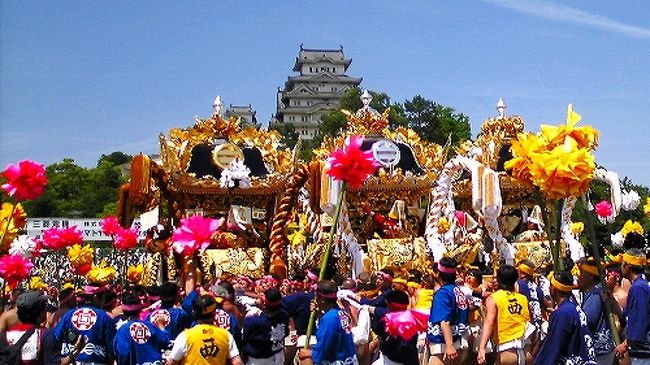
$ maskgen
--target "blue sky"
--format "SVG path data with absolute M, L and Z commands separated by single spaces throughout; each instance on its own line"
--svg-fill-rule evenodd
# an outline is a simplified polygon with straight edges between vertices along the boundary
M 211 112 L 211 100 L 219 93 L 227 104 L 252 104 L 263 123 L 275 112 L 275 93 L 289 75 L 301 43 L 307 48 L 338 48 L 340 44 L 353 62 L 347 74 L 363 78 L 363 87 L 387 93 L 395 101 L 403 101 L 419 94 L 469 115 L 475 135 L 485 117 L 494 116 L 496 100 L 502 96 L 508 105 L 508 113 L 524 116 L 528 130 L 538 131 L 540 123 L 564 123 L 567 104 L 572 102 L 584 121 L 602 131 L 596 162 L 641 184 L 650 184 L 650 1 L 560 1 L 549 2 L 505 0 L 471 1 L 331 1 L 136 1 L 0 1 L 0 165 L 28 158 L 47 164 L 69 157 L 83 165 L 92 166 L 101 154 L 115 151 L 157 153 L 157 135 L 172 128 L 192 125 L 195 114 L 206 118 Z

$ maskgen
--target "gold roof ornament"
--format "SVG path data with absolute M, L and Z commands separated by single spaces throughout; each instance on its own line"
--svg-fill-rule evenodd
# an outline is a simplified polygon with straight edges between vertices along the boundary
M 253 127 L 241 128 L 239 116 L 222 117 L 223 109 L 223 103 L 219 95 L 213 101 L 213 114 L 209 118 L 203 119 L 197 116 L 194 125 L 184 128 L 172 128 L 167 137 L 160 135 L 160 143 L 162 167 L 174 181 L 195 191 L 204 188 L 220 190 L 219 185 L 219 180 L 208 176 L 196 176 L 192 173 L 187 172 L 195 146 L 204 145 L 213 149 L 210 151 L 211 161 L 215 169 L 222 170 L 228 167 L 230 162 L 235 158 L 244 159 L 243 148 L 253 147 L 259 150 L 268 173 L 264 176 L 251 176 L 251 188 L 268 187 L 286 183 L 286 176 L 293 170 L 295 162 L 290 150 L 280 148 L 281 135 L 276 130 L 258 129 Z
M 482 161 L 493 169 L 497 167 L 502 147 L 510 144 L 510 140 L 516 138 L 518 134 L 524 132 L 525 125 L 523 117 L 515 115 L 509 116 L 505 114 L 507 106 L 501 97 L 497 104 L 498 117 L 486 118 L 481 127 L 481 131 L 474 145 L 482 149 Z

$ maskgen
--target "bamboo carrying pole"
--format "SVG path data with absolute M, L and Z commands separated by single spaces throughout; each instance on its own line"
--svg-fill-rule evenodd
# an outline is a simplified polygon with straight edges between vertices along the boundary
M 343 201 L 346 193 L 346 184 L 342 183 L 341 189 L 338 196 L 337 203 L 332 225 L 330 229 L 328 240 L 326 244 L 321 262 L 319 277 L 319 281 L 324 279 L 325 274 L 328 261 L 331 254 L 331 249 L 333 242 L 334 236 L 336 232 Z M 316 311 L 311 311 L 306 334 L 305 348 L 310 348 L 310 339 L 313 332 L 316 316 Z
M 601 263 L 600 254 L 596 240 L 592 214 L 588 212 L 586 220 L 587 232 L 592 248 L 594 260 L 595 259 L 599 275 L 602 289 L 605 295 L 603 300 L 610 330 L 611 331 L 615 346 L 620 345 L 620 339 L 619 334 L 616 328 L 612 313 L 611 293 L 606 281 L 603 268 Z M 586 199 L 583 195 L 583 202 L 586 202 Z

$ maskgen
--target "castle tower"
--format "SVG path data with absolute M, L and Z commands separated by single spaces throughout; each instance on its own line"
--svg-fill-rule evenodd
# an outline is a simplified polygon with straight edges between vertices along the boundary
M 277 112 L 272 124 L 286 123 L 293 124 L 301 139 L 310 140 L 317 134 L 321 116 L 339 107 L 339 101 L 348 89 L 358 86 L 363 78 L 355 78 L 345 74 L 353 59 L 345 58 L 342 45 L 339 49 L 307 49 L 302 46 L 292 71 L 298 72 L 298 76 L 289 76 L 282 90 L 278 89 L 277 100 Z

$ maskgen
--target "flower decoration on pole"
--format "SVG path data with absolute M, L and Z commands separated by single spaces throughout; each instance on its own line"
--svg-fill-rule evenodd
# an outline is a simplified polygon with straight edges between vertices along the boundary
M 29 258 L 39 254 L 37 244 L 32 238 L 27 235 L 20 235 L 12 242 L 9 251 L 9 255 L 20 255 L 25 258 Z
M 571 224 L 571 231 L 573 235 L 577 237 L 581 235 L 584 230 L 584 223 L 582 222 L 575 222 Z
M 444 216 L 440 218 L 438 224 L 438 233 L 440 234 L 444 234 L 448 232 L 450 228 L 450 224 L 447 218 L 447 217 Z
M 219 219 L 208 218 L 200 216 L 195 216 L 181 220 L 181 226 L 174 231 L 172 238 L 172 246 L 174 250 L 185 257 L 192 257 L 198 251 L 202 251 L 210 247 L 213 235 L 222 224 L 224 222 Z
M 359 136 L 350 136 L 346 140 L 343 148 L 333 151 L 327 161 L 327 174 L 337 180 L 343 182 L 338 197 L 332 224 L 330 228 L 329 236 L 324 249 L 320 267 L 319 280 L 323 280 L 331 252 L 331 249 L 338 224 L 341 209 L 348 185 L 354 188 L 360 187 L 365 180 L 376 171 L 379 164 L 374 158 L 371 151 L 363 151 L 361 148 L 363 141 L 363 137 Z M 305 347 L 309 348 L 309 339 L 313 332 L 315 320 L 315 312 L 311 312 L 307 330 Z
M 638 234 L 642 236 L 645 234 L 644 229 L 641 224 L 637 221 L 627 220 L 623 226 L 620 232 L 623 238 L 626 238 L 628 234 L 633 232 Z
M 613 209 L 612 205 L 609 201 L 603 200 L 594 206 L 599 221 L 603 224 L 611 223 L 613 219 Z
M 120 227 L 114 236 L 114 247 L 121 251 L 125 251 L 134 248 L 138 245 L 138 241 L 139 231 L 137 227 L 133 227 L 126 229 Z
M 127 270 L 127 277 L 129 281 L 130 282 L 134 284 L 140 284 L 143 278 L 144 270 L 144 266 L 141 264 L 140 264 L 133 266 L 129 266 Z
M 14 199 L 14 203 L 3 203 L 0 215 L 0 251 L 6 251 L 10 242 L 12 242 L 20 230 L 26 223 L 26 216 L 22 208 L 18 202 L 26 200 L 34 200 L 41 196 L 44 192 L 48 182 L 45 169 L 43 165 L 30 160 L 24 160 L 15 165 L 10 163 L 7 167 L 1 174 L 7 181 L 0 186 L 8 195 Z
M 41 277 L 37 276 L 34 276 L 30 278 L 28 286 L 30 290 L 47 290 L 48 287 Z
M 68 249 L 67 256 L 73 268 L 77 269 L 84 266 L 92 264 L 94 259 L 94 249 L 88 244 L 85 245 L 75 244 Z
M 3 234 L 0 244 L 0 252 L 5 252 L 16 238 L 21 230 L 25 227 L 27 220 L 26 214 L 20 202 L 19 203 L 14 204 L 6 202 L 2 204 L 0 212 L 0 234 Z
M 363 137 L 359 136 L 353 136 L 348 138 L 343 149 L 336 149 L 327 160 L 328 164 L 327 174 L 335 179 L 343 182 L 347 185 L 353 188 L 357 188 L 372 174 L 373 174 L 379 165 L 373 156 L 372 151 L 362 151 L 361 146 L 363 142 Z
M 115 236 L 122 228 L 116 216 L 109 216 L 102 219 L 100 224 L 101 226 L 102 232 L 106 235 L 111 236 Z
M 636 209 L 640 205 L 641 199 L 638 193 L 634 190 L 630 190 L 628 191 L 624 191 L 621 196 L 621 208 L 626 211 L 632 211 Z
M 104 285 L 112 283 L 115 278 L 117 274 L 115 268 L 108 266 L 105 261 L 101 261 L 100 265 L 93 265 L 89 272 L 86 275 L 86 277 L 90 283 L 100 285 Z
M 9 288 L 13 290 L 16 286 L 29 277 L 30 272 L 34 266 L 30 260 L 19 255 L 7 255 L 0 257 L 0 275 L 6 282 Z
M 557 227 L 555 238 L 557 244 L 551 246 L 551 250 L 556 268 L 561 268 L 559 245 L 561 234 L 559 227 L 561 220 L 561 199 L 573 196 L 578 197 L 587 191 L 593 178 L 596 166 L 592 151 L 598 146 L 599 132 L 590 126 L 578 127 L 577 124 L 581 119 L 580 115 L 574 112 L 571 103 L 567 109 L 567 117 L 566 124 L 558 126 L 542 125 L 538 134 L 520 133 L 512 143 L 513 158 L 506 162 L 504 166 L 506 170 L 510 171 L 511 175 L 526 186 L 537 188 L 547 199 L 553 202 L 554 218 Z M 550 237 L 550 224 L 547 225 Z M 546 216 L 546 208 L 542 213 Z
M 76 244 L 83 244 L 83 233 L 75 226 L 61 228 L 57 227 L 53 227 L 43 232 L 43 246 L 48 249 L 57 250 L 72 246 Z
M 10 216 L 14 225 L 19 228 L 23 228 L 27 222 L 27 215 L 21 203 L 12 204 L 7 202 L 2 203 L 0 217 L 4 220 L 8 220 Z
M 581 118 L 573 109 L 571 103 L 568 107 L 566 125 L 556 126 L 542 125 L 540 134 L 521 133 L 512 143 L 513 158 L 505 163 L 505 169 L 511 171 L 512 176 L 528 186 L 538 187 L 549 199 L 554 200 L 583 194 L 589 187 L 595 168 L 595 161 L 591 152 L 597 145 L 599 137 L 598 131 L 589 126 L 581 127 L 575 127 Z
M 14 197 L 17 201 L 34 200 L 41 196 L 44 192 L 48 182 L 45 169 L 43 165 L 30 160 L 22 160 L 17 165 L 9 164 L 2 174 L 8 181 L 1 186 L 7 193 L 10 196 Z

